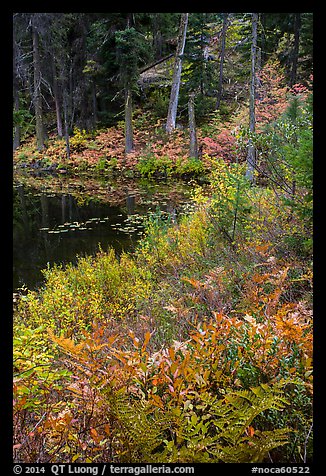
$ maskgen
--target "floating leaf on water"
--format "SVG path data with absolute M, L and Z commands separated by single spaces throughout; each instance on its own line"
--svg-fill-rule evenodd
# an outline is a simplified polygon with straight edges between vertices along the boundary
M 79 230 L 86 230 L 89 228 L 83 227 L 79 227 Z
M 68 229 L 64 229 L 60 230 L 61 234 L 63 232 L 68 232 Z
M 41 231 L 46 231 L 50 229 L 47 227 L 42 228 L 38 229 Z

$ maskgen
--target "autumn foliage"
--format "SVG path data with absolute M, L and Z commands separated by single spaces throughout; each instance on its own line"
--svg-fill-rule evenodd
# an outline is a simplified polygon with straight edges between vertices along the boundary
M 186 463 L 197 462 L 281 462 L 301 464 L 312 459 L 313 334 L 312 307 L 311 224 L 308 219 L 311 211 L 310 157 L 305 161 L 302 157 L 310 154 L 310 138 L 294 143 L 293 150 L 278 137 L 277 146 L 257 141 L 262 160 L 268 156 L 289 158 L 285 168 L 281 162 L 278 183 L 263 187 L 251 187 L 245 179 L 243 159 L 244 123 L 241 114 L 224 125 L 215 118 L 199 136 L 203 146 L 201 159 L 205 171 L 210 170 L 210 182 L 202 187 L 194 186 L 192 209 L 174 224 L 159 213 L 148 217 L 144 236 L 133 254 L 123 253 L 118 258 L 113 250 L 100 250 L 96 256 L 80 258 L 77 265 L 55 266 L 44 271 L 46 285 L 42 289 L 22 294 L 14 315 L 14 461 L 27 463 L 156 462 Z M 162 164 L 161 172 L 173 175 L 173 170 L 183 170 L 188 159 L 184 131 L 178 131 L 167 139 L 157 122 L 153 127 L 139 127 L 135 136 L 135 152 L 124 156 L 122 128 L 111 128 L 86 139 L 86 132 L 75 131 L 70 162 L 67 166 L 79 168 L 83 159 L 89 165 L 109 163 L 117 170 L 125 168 L 155 176 L 152 165 Z M 271 65 L 261 72 L 257 102 L 258 134 L 285 112 L 288 104 L 281 76 L 276 76 Z M 295 167 L 297 189 L 282 188 L 284 182 L 291 183 Z M 46 150 L 47 157 L 58 153 L 59 140 Z M 304 96 L 307 92 L 297 85 L 293 92 Z M 195 169 L 199 163 L 187 164 Z
M 65 270 L 55 269 L 47 272 L 47 286 L 39 296 L 31 292 L 21 301 L 15 323 L 14 446 L 15 461 L 66 462 L 258 462 L 267 458 L 288 459 L 287 452 L 280 449 L 290 447 L 294 433 L 299 440 L 308 432 L 311 418 L 309 402 L 312 396 L 312 314 L 308 299 L 312 276 L 298 261 L 295 275 L 293 264 L 274 257 L 270 243 L 266 242 L 248 248 L 252 264 L 244 268 L 245 262 L 216 263 L 216 251 L 223 246 L 221 241 L 209 249 L 206 244 L 218 236 L 210 221 L 206 204 L 175 228 L 160 228 L 153 222 L 137 255 L 115 258 L 113 253 L 101 253 L 93 259 L 81 259 L 77 267 Z M 299 448 L 295 458 L 301 458 Z

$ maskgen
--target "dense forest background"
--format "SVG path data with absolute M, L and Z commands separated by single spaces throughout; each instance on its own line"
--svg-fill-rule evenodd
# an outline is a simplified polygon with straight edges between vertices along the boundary
M 158 212 L 144 217 L 144 233 L 134 253 L 100 249 L 96 256 L 81 257 L 77 264 L 55 265 L 43 270 L 45 282 L 38 290 L 21 289 L 14 301 L 14 461 L 19 462 L 77 462 L 255 463 L 259 462 L 309 464 L 313 462 L 313 318 L 313 13 L 200 13 L 13 13 L 13 151 L 15 176 L 41 190 L 52 182 L 61 187 L 80 176 L 104 181 L 108 194 L 112 178 L 121 180 L 184 181 L 192 187 L 191 207 L 179 217 Z
M 13 63 L 15 123 L 14 148 L 18 147 L 21 140 L 32 132 L 38 133 L 38 148 L 43 149 L 49 134 L 56 132 L 60 138 L 65 134 L 71 135 L 75 127 L 88 132 L 101 127 L 109 127 L 124 119 L 125 91 L 130 88 L 135 109 L 150 110 L 158 119 L 167 117 L 173 61 L 177 44 L 180 13 L 15 13 L 14 18 L 14 59 Z M 233 13 L 190 13 L 189 17 L 185 47 L 183 54 L 182 83 L 179 100 L 178 122 L 188 124 L 187 109 L 189 92 L 196 91 L 196 116 L 199 122 L 217 108 L 227 118 L 240 101 L 248 97 L 248 88 L 245 81 L 250 74 L 251 14 Z M 279 62 L 283 69 L 287 85 L 292 86 L 298 82 L 307 83 L 312 72 L 312 13 L 261 13 L 257 33 L 257 70 L 261 70 L 272 59 Z M 154 74 L 154 67 L 155 63 L 158 68 Z

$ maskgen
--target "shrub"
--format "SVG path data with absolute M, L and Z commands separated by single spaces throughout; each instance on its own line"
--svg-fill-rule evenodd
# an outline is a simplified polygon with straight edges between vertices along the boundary
M 88 144 L 90 137 L 90 136 L 86 131 L 85 129 L 82 130 L 77 127 L 74 127 L 73 134 L 69 141 L 71 149 L 74 151 L 79 152 L 86 148 Z
M 205 170 L 203 162 L 199 159 L 194 157 L 190 157 L 186 159 L 186 160 L 182 158 L 177 159 L 176 164 L 176 168 L 175 173 L 179 175 L 198 175 L 202 174 Z
M 156 175 L 168 177 L 172 174 L 173 167 L 173 163 L 171 159 L 167 156 L 160 156 L 158 157 L 152 154 L 150 154 L 145 157 L 140 159 L 136 166 L 137 170 L 139 171 L 141 175 L 146 177 L 151 178 Z

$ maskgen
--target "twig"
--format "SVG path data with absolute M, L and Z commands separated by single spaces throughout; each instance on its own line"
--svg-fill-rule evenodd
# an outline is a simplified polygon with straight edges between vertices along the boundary
M 46 416 L 47 412 L 45 412 L 40 419 L 33 428 L 24 439 L 20 445 L 21 445 L 20 447 L 24 445 L 28 439 L 30 433 L 34 432 L 36 429 L 40 424 L 44 418 Z
M 308 440 L 313 427 L 313 422 L 310 427 L 307 435 L 305 440 L 304 447 L 304 455 L 303 462 L 306 463 L 307 449 Z

